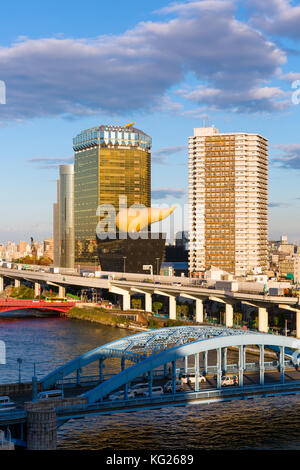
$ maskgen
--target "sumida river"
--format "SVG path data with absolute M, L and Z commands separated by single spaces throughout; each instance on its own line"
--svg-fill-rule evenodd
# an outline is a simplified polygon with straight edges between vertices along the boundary
M 300 397 L 294 396 L 250 400 L 174 408 L 108 416 L 90 417 L 84 420 L 69 421 L 58 430 L 58 449 L 98 450 L 110 448 L 115 450 L 196 449 L 220 449 L 225 450 L 248 449 L 300 450 Z M 98 324 L 55 317 L 57 318 L 29 318 L 0 320 L 0 340 L 5 341 L 7 352 L 7 365 L 0 365 L 0 383 L 17 382 L 19 377 L 19 359 L 23 359 L 20 368 L 22 381 L 31 380 L 34 364 L 39 377 L 43 376 L 54 368 L 91 349 L 129 334 L 127 330 L 103 326 Z M 112 360 L 104 372 L 113 372 L 119 365 Z

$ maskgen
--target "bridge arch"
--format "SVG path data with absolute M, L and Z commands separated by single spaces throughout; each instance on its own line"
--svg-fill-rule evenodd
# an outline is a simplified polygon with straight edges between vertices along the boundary
M 158 354 L 150 356 L 123 371 L 89 391 L 81 395 L 87 398 L 88 403 L 94 403 L 102 399 L 113 391 L 156 368 L 181 358 L 203 352 L 233 346 L 259 345 L 266 346 L 285 347 L 293 349 L 300 349 L 300 340 L 294 338 L 258 333 L 251 333 L 243 335 L 238 334 L 229 336 L 222 336 L 198 340 L 191 343 L 173 347 Z
M 223 328 L 221 327 L 199 326 L 183 326 L 179 327 L 170 327 L 146 331 L 128 336 L 98 347 L 93 350 L 87 352 L 62 366 L 50 373 L 40 381 L 43 389 L 47 389 L 54 385 L 57 381 L 98 360 L 110 357 L 115 357 L 128 359 L 135 363 L 144 359 L 145 355 L 148 351 L 155 352 L 158 348 L 165 349 L 170 347 L 170 345 L 180 344 L 184 344 L 188 342 L 192 339 L 200 339 L 211 337 L 237 335 L 243 335 L 248 333 L 244 330 Z

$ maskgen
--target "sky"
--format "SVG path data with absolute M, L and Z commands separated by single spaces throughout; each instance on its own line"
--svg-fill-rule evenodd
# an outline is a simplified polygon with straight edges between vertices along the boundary
M 299 130 L 300 108 L 300 1 L 286 0 L 197 0 L 170 2 L 161 0 L 145 2 L 135 0 L 107 2 L 100 0 L 53 0 L 49 2 L 15 0 L 1 4 L 0 29 L 0 170 L 1 178 L 0 241 L 42 239 L 52 235 L 52 205 L 56 198 L 56 182 L 59 164 L 73 162 L 72 138 L 83 129 L 103 124 L 125 124 L 131 122 L 152 137 L 152 205 L 178 206 L 174 230 L 187 228 L 188 155 L 187 150 L 188 137 L 193 135 L 193 128 L 213 124 L 222 132 L 256 132 L 269 139 L 269 239 L 277 239 L 284 233 L 291 241 L 300 242 L 300 143 Z

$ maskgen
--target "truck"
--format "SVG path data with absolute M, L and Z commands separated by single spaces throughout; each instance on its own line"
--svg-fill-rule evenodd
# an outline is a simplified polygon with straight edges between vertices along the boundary
M 59 272 L 59 267 L 50 267 L 49 270 L 50 273 L 58 274 Z

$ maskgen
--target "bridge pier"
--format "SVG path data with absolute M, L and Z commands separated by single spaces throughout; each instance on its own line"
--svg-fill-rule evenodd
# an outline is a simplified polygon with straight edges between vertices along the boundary
M 40 283 L 36 282 L 34 284 L 35 297 L 39 297 L 40 295 L 41 290 L 41 286 Z
M 268 313 L 267 308 L 263 307 L 258 307 L 258 328 L 259 332 L 267 333 L 269 329 L 268 320 Z
M 145 293 L 145 311 L 148 312 L 152 313 L 152 295 L 149 293 Z
M 233 326 L 233 305 L 229 303 L 226 303 L 225 306 L 225 326 L 229 328 L 232 328 Z
M 176 320 L 176 297 L 174 296 L 169 296 L 169 319 Z
M 297 310 L 296 313 L 296 338 L 300 338 L 300 310 Z
M 66 293 L 65 287 L 61 286 L 59 286 L 59 290 L 58 295 L 59 298 L 64 298 L 65 296 L 65 291 Z
M 25 408 L 27 412 L 27 450 L 55 450 L 56 448 L 57 431 L 56 424 L 56 410 L 54 404 L 43 404 L 28 402 L 30 403 L 25 403 Z
M 195 300 L 195 304 L 196 314 L 195 321 L 199 323 L 203 323 L 203 315 L 204 311 L 203 304 L 203 300 L 201 299 L 197 299 Z
M 19 279 L 15 279 L 14 282 L 14 286 L 15 288 L 19 288 L 21 284 L 20 280 Z
M 1 293 L 4 289 L 4 277 L 2 276 L 0 276 L 0 291 Z

